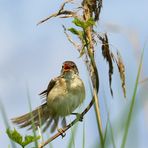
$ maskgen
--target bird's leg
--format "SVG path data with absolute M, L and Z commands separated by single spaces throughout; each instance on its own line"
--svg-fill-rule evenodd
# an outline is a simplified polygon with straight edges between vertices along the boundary
M 57 131 L 59 132 L 63 139 L 65 137 L 66 135 L 65 131 L 61 128 L 58 128 L 57 126 Z
M 71 113 L 71 115 L 76 115 L 77 119 L 81 122 L 83 121 L 83 117 L 82 114 L 78 113 Z
M 60 134 L 62 137 L 63 139 L 66 135 L 66 134 L 64 130 L 62 129 L 66 127 L 66 120 L 64 116 L 61 123 L 62 124 L 62 128 L 58 128 L 58 127 L 57 125 L 57 130 Z
M 65 128 L 67 124 L 66 122 L 66 118 L 64 116 L 61 123 L 62 124 L 62 128 Z

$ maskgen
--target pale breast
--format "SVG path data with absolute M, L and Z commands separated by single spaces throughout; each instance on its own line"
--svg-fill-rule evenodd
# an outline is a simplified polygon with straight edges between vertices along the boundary
M 70 80 L 66 80 L 63 78 L 59 78 L 61 79 L 57 81 L 53 89 L 49 92 L 47 100 L 47 103 L 50 109 L 56 114 L 60 116 L 65 116 L 70 114 L 82 103 L 85 98 L 85 90 L 84 85 L 81 79 L 77 76 Z

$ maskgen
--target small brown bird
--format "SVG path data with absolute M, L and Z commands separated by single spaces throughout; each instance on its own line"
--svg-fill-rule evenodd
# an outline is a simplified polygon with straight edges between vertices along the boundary
M 72 114 L 73 111 L 80 105 L 81 105 L 85 98 L 85 88 L 83 83 L 79 76 L 79 73 L 77 67 L 75 63 L 71 61 L 65 61 L 62 66 L 61 75 L 51 80 L 46 90 L 39 94 L 40 95 L 45 99 L 43 104 L 42 105 L 38 107 L 30 113 L 30 112 L 26 114 L 12 119 L 12 122 L 19 125 L 20 128 L 27 127 L 32 128 L 32 122 L 34 122 L 35 126 L 44 126 L 43 128 L 43 132 L 52 124 L 51 128 L 51 132 L 54 132 L 58 125 L 59 118 L 62 118 L 62 126 L 65 127 L 66 125 L 66 121 L 65 117 L 68 115 Z

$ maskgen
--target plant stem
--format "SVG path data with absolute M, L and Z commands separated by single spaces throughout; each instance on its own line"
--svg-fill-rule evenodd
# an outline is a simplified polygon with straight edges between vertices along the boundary
M 87 52 L 90 60 L 92 72 L 91 79 L 93 86 L 93 93 L 95 105 L 95 110 L 97 122 L 99 134 L 100 135 L 100 139 L 102 148 L 104 147 L 102 127 L 101 115 L 100 114 L 99 102 L 98 95 L 97 95 L 99 87 L 99 83 L 98 70 L 97 70 L 95 61 L 94 56 L 94 46 L 92 37 L 93 31 L 92 33 L 93 27 L 94 26 L 91 26 L 86 29 L 86 38 L 89 42 L 89 44 L 87 48 Z M 91 9 L 88 5 L 87 1 L 86 3 L 85 1 L 84 6 L 83 17 L 85 21 L 88 21 L 91 17 L 92 19 L 92 13 L 90 9 Z

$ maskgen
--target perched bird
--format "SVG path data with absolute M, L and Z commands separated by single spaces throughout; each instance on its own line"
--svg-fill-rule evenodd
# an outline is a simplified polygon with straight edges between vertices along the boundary
M 47 89 L 39 94 L 40 95 L 44 98 L 44 103 L 31 112 L 28 113 L 18 117 L 12 119 L 12 122 L 19 125 L 19 127 L 23 128 L 24 127 L 29 127 L 29 129 L 31 129 L 33 124 L 31 123 L 34 123 L 35 127 L 44 125 L 43 129 L 43 133 L 51 124 L 51 132 L 54 132 L 58 125 L 59 118 L 62 118 L 62 126 L 65 127 L 66 125 L 66 121 L 65 117 L 68 115 L 72 114 L 75 109 L 84 101 L 85 97 L 85 88 L 82 80 L 80 79 L 79 74 L 77 67 L 75 63 L 71 61 L 65 61 L 62 66 L 61 72 L 60 76 L 59 76 L 55 78 L 50 81 L 48 86 Z

